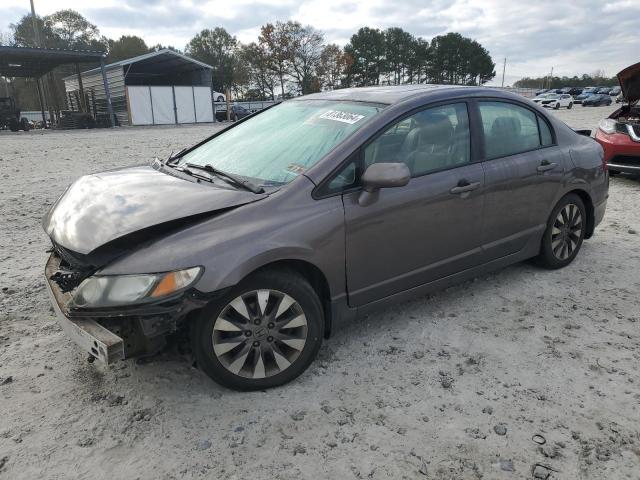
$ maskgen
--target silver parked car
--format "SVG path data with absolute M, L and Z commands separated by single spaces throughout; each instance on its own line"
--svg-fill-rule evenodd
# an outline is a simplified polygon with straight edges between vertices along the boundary
M 482 88 L 414 86 L 345 89 L 296 98 L 243 119 L 165 161 L 81 177 L 65 191 L 43 220 L 54 249 L 46 265 L 46 281 L 63 329 L 90 355 L 106 363 L 160 350 L 168 333 L 188 327 L 197 365 L 218 382 L 232 388 L 248 390 L 272 387 L 293 380 L 313 362 L 323 339 L 335 331 L 335 325 L 384 306 L 427 293 L 530 257 L 546 268 L 561 268 L 571 263 L 603 217 L 608 195 L 608 175 L 601 147 L 591 138 L 578 134 L 529 100 L 509 93 Z

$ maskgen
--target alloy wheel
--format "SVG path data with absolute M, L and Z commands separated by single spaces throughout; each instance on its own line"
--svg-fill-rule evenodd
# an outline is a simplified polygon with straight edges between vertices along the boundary
M 300 305 L 294 298 L 278 290 L 262 289 L 247 292 L 237 297 L 225 306 L 214 323 L 212 337 L 214 352 L 219 362 L 229 371 L 244 378 L 257 379 L 270 377 L 284 371 L 296 361 L 305 346 L 308 332 L 307 319 Z
M 579 246 L 582 235 L 583 224 L 582 215 L 579 207 L 573 203 L 569 203 L 562 208 L 558 214 L 554 222 L 551 233 L 551 246 L 554 256 L 560 260 L 565 260 L 571 256 Z

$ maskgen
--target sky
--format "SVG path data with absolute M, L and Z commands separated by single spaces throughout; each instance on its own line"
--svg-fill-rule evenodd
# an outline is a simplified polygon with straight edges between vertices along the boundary
M 525 2 L 520 0 L 249 0 L 208 1 L 204 0 L 34 0 L 37 15 L 46 15 L 64 8 L 77 10 L 98 27 L 102 35 L 115 39 L 122 35 L 139 35 L 150 45 L 159 43 L 183 49 L 191 37 L 204 28 L 223 27 L 243 42 L 256 41 L 260 26 L 268 22 L 296 20 L 324 31 L 326 41 L 344 45 L 358 28 L 365 26 L 380 28 L 400 27 L 413 34 L 428 39 L 452 31 L 477 40 L 488 50 L 496 64 L 496 77 L 492 83 L 499 85 L 502 80 L 503 59 L 507 58 L 505 86 L 522 77 L 547 75 L 553 67 L 554 75 L 569 76 L 602 70 L 610 77 L 625 67 L 640 60 L 638 33 L 640 29 L 640 0 L 534 0 Z M 1 0 L 0 32 L 8 32 L 10 25 L 30 11 L 29 0 Z

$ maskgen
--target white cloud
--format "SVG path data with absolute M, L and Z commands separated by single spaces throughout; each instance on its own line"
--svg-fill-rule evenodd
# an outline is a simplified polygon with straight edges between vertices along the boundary
M 82 0 L 35 0 L 37 13 L 46 15 L 63 8 L 75 9 L 97 24 L 102 33 L 110 37 L 131 34 L 142 36 L 150 44 L 163 43 L 183 48 L 190 38 L 203 28 L 224 27 L 245 43 L 257 39 L 260 25 L 278 20 L 293 19 L 325 31 L 327 41 L 345 44 L 352 33 L 362 26 L 382 28 L 397 26 L 428 39 L 454 30 L 475 39 L 488 49 L 496 64 L 496 82 L 501 80 L 503 58 L 507 56 L 507 84 L 519 77 L 545 75 L 552 67 L 558 75 L 582 74 L 603 68 L 609 76 L 637 60 L 637 33 L 640 29 L 640 0 L 579 0 L 560 2 L 556 0 L 539 0 L 527 3 L 504 0 L 405 0 L 398 2 L 387 0 L 235 0 L 231 2 L 184 0 L 101 0 L 97 2 Z M 10 25 L 30 10 L 27 0 L 2 0 L 3 17 L 0 21 L 0 31 L 7 31 Z

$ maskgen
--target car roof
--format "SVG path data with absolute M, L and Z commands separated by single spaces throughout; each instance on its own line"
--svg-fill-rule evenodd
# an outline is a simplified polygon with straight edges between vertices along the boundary
M 471 87 L 455 85 L 449 85 L 416 84 L 412 85 L 386 86 L 361 87 L 341 89 L 307 95 L 292 100 L 337 100 L 376 103 L 391 105 L 412 97 L 422 96 L 426 96 L 447 90 L 453 90 L 466 89 L 468 94 L 477 93 L 477 91 L 489 92 L 493 95 L 501 91 L 490 89 L 487 87 Z

